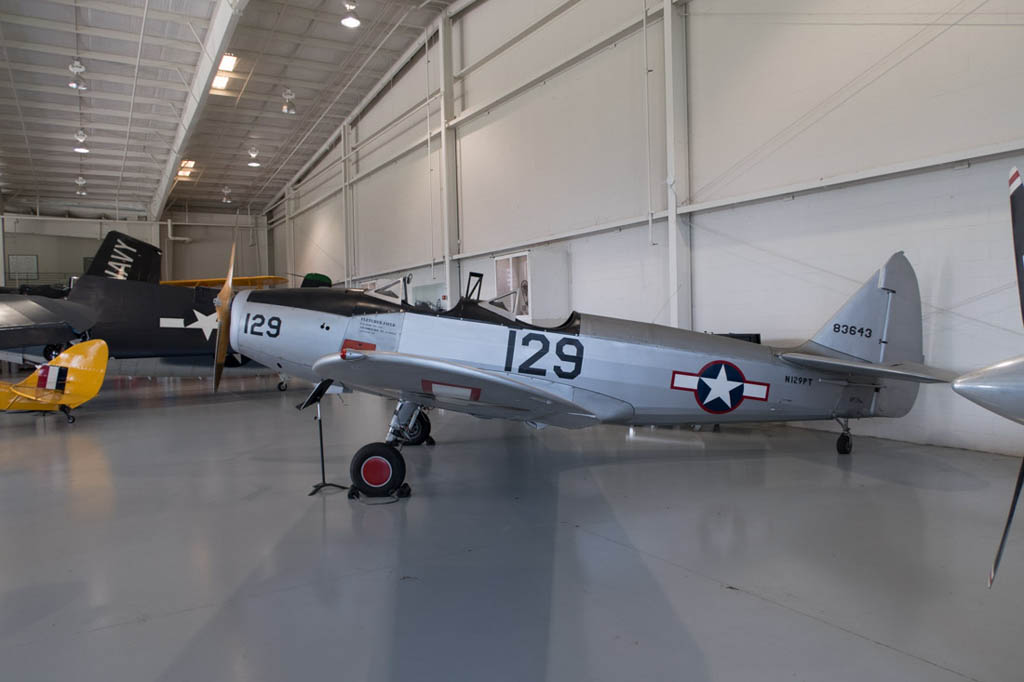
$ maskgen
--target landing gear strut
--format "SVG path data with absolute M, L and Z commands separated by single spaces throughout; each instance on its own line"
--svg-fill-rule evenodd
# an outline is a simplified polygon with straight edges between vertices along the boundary
M 399 401 L 392 417 L 385 442 L 371 443 L 358 450 L 350 465 L 350 474 L 353 485 L 349 490 L 348 497 L 354 499 L 363 494 L 369 497 L 382 497 L 394 495 L 400 498 L 411 495 L 411 488 L 404 482 L 406 471 L 404 458 L 396 446 L 410 441 L 413 432 L 424 441 L 429 437 L 429 419 L 422 423 L 417 421 L 422 413 L 419 405 L 406 401 Z M 426 427 L 424 434 L 423 423 Z
M 71 414 L 71 409 L 66 405 L 62 404 L 58 406 L 60 410 L 65 416 L 68 424 L 73 424 L 76 420 L 75 416 Z
M 852 452 L 853 446 L 852 438 L 849 427 L 849 419 L 844 419 L 836 418 L 836 420 L 840 425 L 843 430 L 837 440 L 836 445 L 837 453 L 841 455 L 848 455 Z
M 431 423 L 428 417 L 424 411 L 420 410 L 416 417 L 405 431 L 402 439 L 403 445 L 416 446 L 425 443 L 429 445 L 434 445 L 434 440 L 430 437 Z

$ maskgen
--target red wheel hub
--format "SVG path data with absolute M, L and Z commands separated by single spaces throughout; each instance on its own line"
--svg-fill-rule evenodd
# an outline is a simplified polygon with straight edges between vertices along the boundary
M 390 462 L 382 456 L 371 456 L 364 461 L 361 468 L 361 476 L 368 486 L 377 488 L 385 486 L 390 480 L 392 476 L 392 468 Z

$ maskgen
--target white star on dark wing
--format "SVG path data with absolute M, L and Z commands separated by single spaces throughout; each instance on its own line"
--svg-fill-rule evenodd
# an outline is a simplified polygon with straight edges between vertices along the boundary
M 217 328 L 218 324 L 217 313 L 203 314 L 197 310 L 193 310 L 197 320 L 185 327 L 189 329 L 197 328 L 203 331 L 206 340 L 209 340 L 213 331 Z
M 722 400 L 728 409 L 732 409 L 732 402 L 730 392 L 737 387 L 742 385 L 742 382 L 733 381 L 728 379 L 726 371 L 725 365 L 721 365 L 717 377 L 713 379 L 703 376 L 699 379 L 708 386 L 709 391 L 704 400 L 704 404 L 708 405 L 717 398 Z

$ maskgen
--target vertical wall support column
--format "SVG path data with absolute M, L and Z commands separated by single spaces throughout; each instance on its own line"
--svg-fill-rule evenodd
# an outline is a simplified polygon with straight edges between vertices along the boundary
M 356 254 L 355 237 L 356 227 L 354 209 L 354 188 L 351 183 L 351 179 L 354 175 L 354 165 L 355 161 L 352 155 L 354 129 L 347 123 L 342 126 L 343 180 L 344 190 L 342 194 L 345 255 L 345 285 L 351 287 L 355 269 Z
M 2 214 L 3 209 L 2 202 L 0 198 L 0 286 L 7 286 L 6 275 L 6 271 L 7 257 L 5 240 L 6 224 L 6 218 Z
M 685 4 L 677 8 L 671 0 L 664 0 L 663 20 L 664 38 L 664 63 L 666 122 L 666 168 L 668 252 L 669 265 L 670 325 L 674 327 L 692 328 L 691 252 L 691 232 L 689 216 L 680 221 L 677 210 L 680 203 L 689 202 L 688 145 L 686 31 Z
M 293 216 L 294 210 L 294 191 L 290 186 L 286 186 L 285 203 L 284 203 L 286 215 L 285 225 L 287 242 L 287 260 L 290 285 L 297 286 L 302 282 L 294 282 L 296 270 L 295 237 L 294 221 Z
M 441 191 L 441 214 L 443 226 L 443 241 L 444 273 L 447 297 L 447 307 L 451 308 L 458 301 L 461 285 L 458 261 L 452 258 L 460 252 L 460 237 L 458 207 L 456 136 L 455 126 L 449 125 L 455 114 L 454 95 L 452 36 L 452 22 L 448 13 L 442 13 L 438 34 L 438 50 L 440 54 L 440 95 L 442 116 L 440 169 Z

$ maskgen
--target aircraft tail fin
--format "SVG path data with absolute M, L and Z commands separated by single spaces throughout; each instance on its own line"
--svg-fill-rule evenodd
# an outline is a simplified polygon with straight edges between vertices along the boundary
M 108 348 L 105 341 L 97 339 L 83 342 L 72 346 L 46 364 L 40 366 L 27 378 L 12 388 L 13 392 L 20 396 L 33 400 L 66 405 L 71 408 L 75 408 L 93 398 L 99 391 L 105 376 L 108 360 Z
M 901 251 L 889 258 L 885 265 L 874 274 L 811 339 L 812 344 L 848 356 L 873 363 L 923 363 L 921 299 L 917 279 L 912 266 Z
M 917 278 L 911 265 L 902 252 L 897 252 L 882 266 L 799 351 L 840 360 L 833 371 L 843 375 L 862 377 L 875 383 L 878 388 L 864 416 L 900 417 L 908 413 L 915 404 L 920 381 L 947 381 L 948 377 L 931 368 L 923 367 L 923 353 L 921 303 Z M 804 364 L 800 357 L 793 357 L 792 362 Z
M 1024 320 L 1024 188 L 1022 184 L 1021 172 L 1014 166 L 1010 172 L 1009 179 L 1010 209 L 1018 289 L 1021 304 L 1022 318 Z
M 162 251 L 157 247 L 118 231 L 110 231 L 97 251 L 85 275 L 116 279 L 159 283 L 162 257 Z

